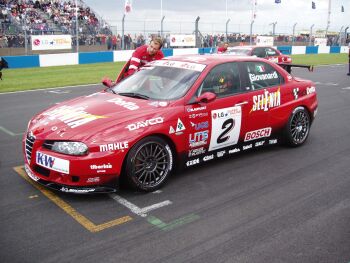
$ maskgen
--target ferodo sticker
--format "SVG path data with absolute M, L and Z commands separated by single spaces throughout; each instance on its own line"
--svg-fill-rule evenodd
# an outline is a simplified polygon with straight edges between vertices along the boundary
M 211 113 L 211 117 L 212 123 L 209 150 L 210 151 L 237 144 L 239 137 L 241 125 L 242 113 L 240 105 L 233 107 L 225 108 L 217 110 L 213 110 Z

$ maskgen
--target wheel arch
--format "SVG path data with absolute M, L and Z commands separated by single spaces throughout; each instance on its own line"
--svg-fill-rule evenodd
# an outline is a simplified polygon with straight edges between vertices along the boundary
M 166 141 L 169 145 L 171 149 L 173 154 L 174 162 L 173 164 L 176 170 L 176 168 L 178 163 L 179 157 L 176 146 L 173 140 L 168 136 L 164 134 L 160 133 L 149 133 L 151 134 L 147 134 L 147 136 L 141 137 L 137 140 L 135 141 L 133 145 L 137 144 L 140 141 L 145 138 L 154 136 L 157 137 L 158 137 Z M 127 160 L 127 157 L 130 151 L 133 146 L 128 150 L 128 151 L 126 155 L 124 156 L 121 168 L 120 178 L 125 176 L 125 172 Z

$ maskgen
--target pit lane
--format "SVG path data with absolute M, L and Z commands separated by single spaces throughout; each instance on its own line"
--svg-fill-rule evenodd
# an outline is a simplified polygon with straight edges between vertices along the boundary
M 292 74 L 316 81 L 319 103 L 318 115 L 312 127 L 308 142 L 302 147 L 294 149 L 276 146 L 235 156 L 182 171 L 171 178 L 161 191 L 147 194 L 131 192 L 123 189 L 116 194 L 104 195 L 72 195 L 50 191 L 34 183 L 24 176 L 21 146 L 21 137 L 31 116 L 45 108 L 72 97 L 88 94 L 100 90 L 102 86 L 93 86 L 36 91 L 0 95 L 0 131 L 1 241 L 0 262 L 7 262 L 223 262 L 350 262 L 350 233 L 348 229 L 350 220 L 350 103 L 350 78 L 346 76 L 347 65 L 316 67 L 314 73 L 301 69 L 294 70 Z

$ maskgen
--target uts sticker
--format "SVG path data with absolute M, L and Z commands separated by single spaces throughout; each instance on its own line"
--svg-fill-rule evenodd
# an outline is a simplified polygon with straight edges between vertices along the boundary
M 263 94 L 261 94 L 253 96 L 253 106 L 250 112 L 255 111 L 264 110 L 262 111 L 267 111 L 271 108 L 277 107 L 281 105 L 281 101 L 280 88 L 278 88 L 278 90 L 274 92 L 270 93 L 269 91 L 265 89 Z

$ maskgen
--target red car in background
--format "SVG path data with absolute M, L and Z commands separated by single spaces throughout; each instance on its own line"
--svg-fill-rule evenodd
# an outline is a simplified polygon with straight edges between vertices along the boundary
M 273 47 L 267 46 L 235 46 L 237 47 L 232 47 L 228 49 L 227 54 L 243 55 L 260 57 L 276 63 L 292 63 L 292 59 L 290 56 L 282 54 L 281 52 Z
M 90 95 L 76 98 L 56 105 L 34 116 L 29 122 L 23 140 L 24 159 L 26 172 L 31 179 L 52 189 L 70 193 L 90 193 L 115 191 L 119 185 L 119 177 L 124 176 L 133 187 L 145 191 L 154 191 L 165 183 L 177 165 L 183 164 L 188 167 L 249 150 L 283 142 L 291 146 L 300 146 L 307 140 L 318 106 L 315 85 L 312 81 L 295 78 L 278 65 L 267 60 L 254 57 L 248 57 L 213 55 L 192 55 L 188 56 L 170 57 L 147 64 L 143 69 L 131 76 L 122 80 L 115 86 Z

